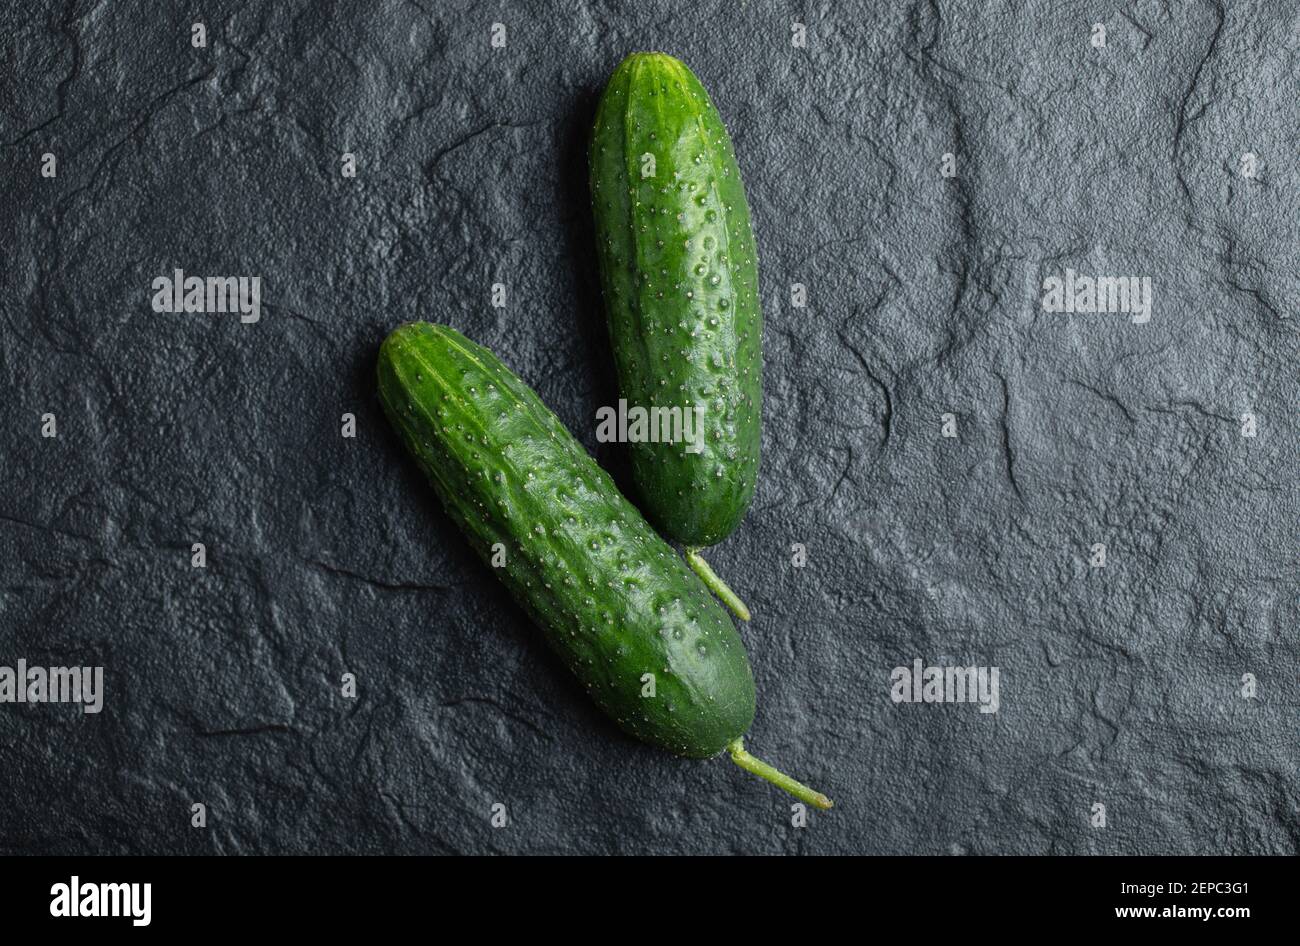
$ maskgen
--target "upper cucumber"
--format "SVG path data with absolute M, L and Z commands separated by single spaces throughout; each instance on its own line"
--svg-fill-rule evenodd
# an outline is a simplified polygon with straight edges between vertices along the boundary
M 628 732 L 647 742 L 691 758 L 714 756 L 748 729 L 756 707 L 753 680 L 743 645 L 726 613 L 534 392 L 487 350 L 447 327 L 414 322 L 394 330 L 382 345 L 378 362 L 379 395 L 386 414 L 479 555 L 490 564 L 495 542 L 505 547 L 505 567 L 496 570 L 509 590 L 544 630 L 548 642 L 581 680 L 598 704 Z M 654 674 L 655 697 L 643 696 L 644 674 Z
M 705 406 L 703 453 L 686 453 L 682 443 L 640 443 L 631 445 L 632 471 L 645 512 L 664 534 L 688 546 L 709 546 L 728 536 L 743 516 L 753 496 L 759 462 L 761 397 L 761 325 L 755 244 L 742 182 L 728 133 L 702 84 L 684 64 L 668 55 L 638 52 L 615 68 L 599 104 L 590 146 L 590 182 L 603 291 L 622 396 L 633 406 L 689 407 L 698 402 Z

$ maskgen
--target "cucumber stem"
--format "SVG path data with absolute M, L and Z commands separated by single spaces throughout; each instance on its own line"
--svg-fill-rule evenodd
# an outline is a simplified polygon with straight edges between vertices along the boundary
M 834 803 L 826 796 L 793 779 L 747 752 L 744 747 L 742 738 L 738 737 L 728 747 L 733 761 L 743 769 L 768 781 L 799 799 L 821 810 L 830 810 Z
M 707 587 L 743 621 L 748 621 L 752 618 L 750 612 L 745 604 L 727 584 L 719 577 L 699 554 L 699 550 L 695 548 L 685 548 L 685 556 L 688 564 L 704 582 Z

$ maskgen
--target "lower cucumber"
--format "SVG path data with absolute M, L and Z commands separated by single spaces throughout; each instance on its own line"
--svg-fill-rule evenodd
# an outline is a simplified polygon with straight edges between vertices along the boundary
M 547 640 L 606 713 L 636 738 L 686 757 L 707 758 L 728 750 L 736 763 L 815 806 L 829 809 L 830 800 L 749 756 L 741 740 L 754 718 L 755 689 L 745 649 L 729 618 L 700 581 L 619 492 L 613 482 L 528 386 L 488 351 L 447 327 L 415 322 L 396 329 L 383 343 L 378 362 L 378 386 L 382 408 L 452 516 L 485 562 L 504 549 L 505 561 L 496 574 L 541 628 Z

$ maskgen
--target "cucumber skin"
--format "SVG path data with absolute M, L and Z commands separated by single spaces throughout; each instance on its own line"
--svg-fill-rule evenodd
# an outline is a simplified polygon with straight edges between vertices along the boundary
M 758 295 L 756 247 L 740 173 L 727 131 L 701 83 L 682 62 L 660 53 L 631 54 L 614 70 L 598 106 L 589 152 L 590 184 L 603 293 L 621 393 L 631 405 L 687 406 L 698 401 L 705 403 L 703 453 L 686 454 L 681 444 L 643 443 L 630 445 L 631 468 L 644 512 L 665 535 L 690 548 L 714 545 L 734 531 L 753 498 L 760 458 L 762 318 Z M 655 176 L 641 178 L 642 154 L 655 155 Z
M 755 710 L 754 683 L 744 647 L 730 619 L 701 582 L 618 491 L 613 482 L 534 392 L 487 350 L 447 327 L 412 322 L 393 331 L 382 345 L 378 361 L 378 386 L 382 408 L 437 492 L 445 508 L 489 566 L 495 542 L 506 546 L 506 566 L 493 569 L 602 709 L 634 737 L 692 759 L 712 757 L 749 729 Z M 644 673 L 655 674 L 656 697 L 641 697 Z

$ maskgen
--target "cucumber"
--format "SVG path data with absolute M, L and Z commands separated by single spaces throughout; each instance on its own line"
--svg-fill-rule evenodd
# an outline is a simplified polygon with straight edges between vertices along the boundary
M 773 771 L 744 751 L 742 739 L 756 710 L 753 680 L 743 645 L 726 613 L 534 392 L 491 353 L 448 327 L 414 322 L 397 328 L 382 344 L 378 361 L 378 391 L 383 410 L 477 553 L 491 565 L 496 547 L 505 551 L 504 565 L 495 571 L 599 706 L 632 736 L 682 756 L 706 759 L 727 749 L 738 764 L 820 807 L 830 807 L 825 797 Z
M 686 547 L 688 560 L 709 585 L 746 621 L 749 611 L 699 557 L 698 549 L 718 543 L 735 529 L 752 501 L 760 459 L 762 319 L 758 293 L 756 248 L 746 198 L 730 138 L 704 87 L 684 63 L 661 53 L 637 53 L 626 58 L 614 71 L 599 102 L 589 149 L 590 185 L 603 294 L 621 394 L 628 404 L 645 408 L 704 406 L 702 451 L 687 452 L 681 443 L 645 442 L 630 445 L 631 470 L 641 508 L 661 533 Z

